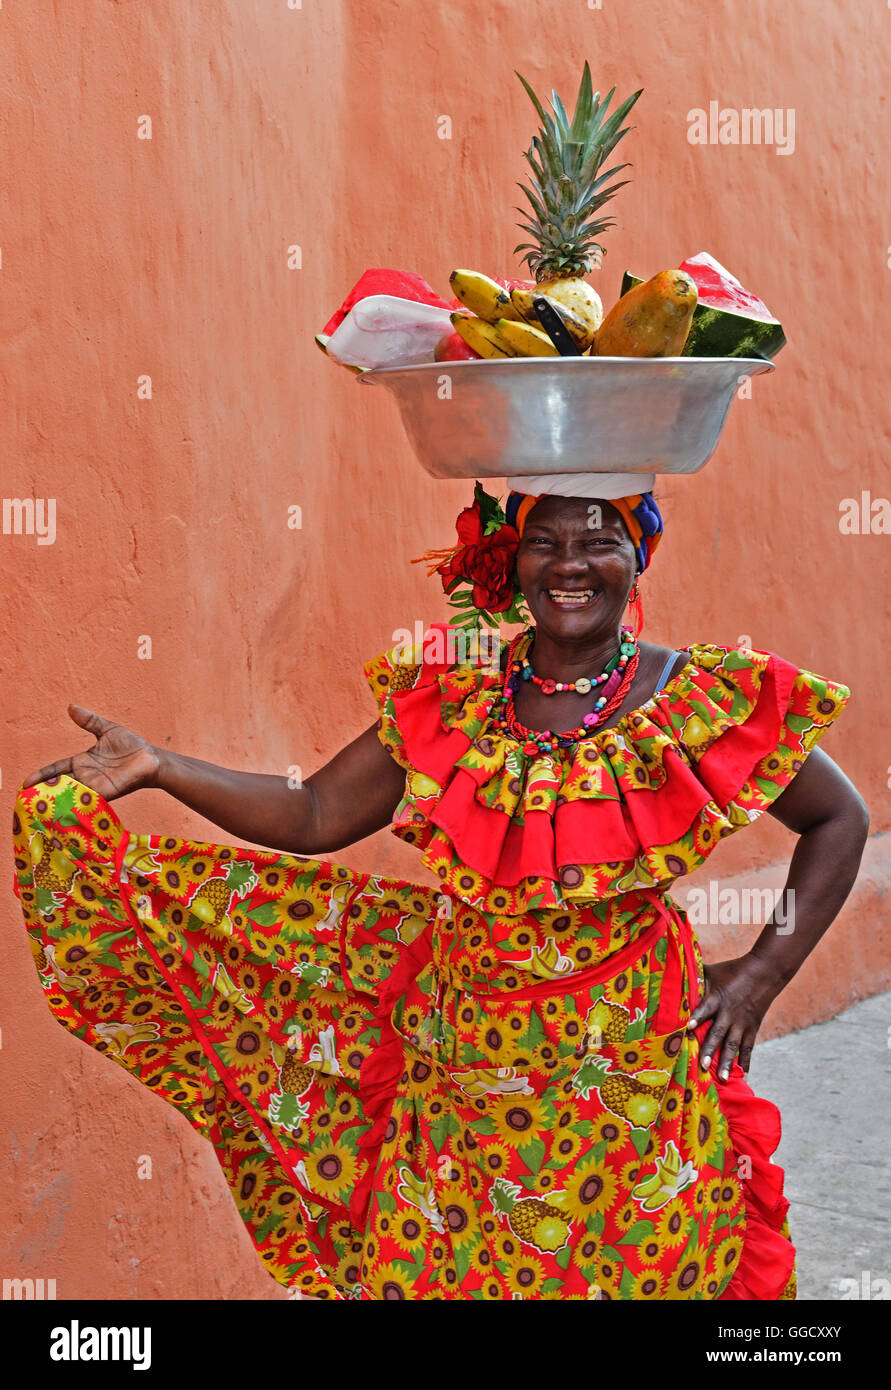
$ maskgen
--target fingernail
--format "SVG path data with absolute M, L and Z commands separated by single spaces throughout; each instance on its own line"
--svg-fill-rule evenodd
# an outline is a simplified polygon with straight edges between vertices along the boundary
M 720 1072 L 720 1075 L 723 1080 L 727 1080 L 729 1077 L 729 1069 L 725 1068 Z
M 702 1057 L 701 1064 L 704 1069 L 708 1069 L 710 1065 L 711 1061 L 711 1057 L 707 1054 Z

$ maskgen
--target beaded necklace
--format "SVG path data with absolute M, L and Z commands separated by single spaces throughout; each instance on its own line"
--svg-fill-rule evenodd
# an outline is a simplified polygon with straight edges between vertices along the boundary
M 491 714 L 493 727 L 522 743 L 524 753 L 550 752 L 558 748 L 566 748 L 586 738 L 618 708 L 625 699 L 637 669 L 639 658 L 639 650 L 630 628 L 623 628 L 619 650 L 599 676 L 588 680 L 586 689 L 581 683 L 586 677 L 572 683 L 546 682 L 554 688 L 544 690 L 545 682 L 536 676 L 526 655 L 528 647 L 521 653 L 520 649 L 524 641 L 531 645 L 535 630 L 530 628 L 514 639 L 509 648 L 503 687 L 493 704 Z M 514 698 L 522 680 L 535 680 L 547 695 L 560 690 L 575 690 L 579 693 L 586 693 L 593 687 L 602 687 L 593 711 L 584 716 L 581 725 L 562 733 L 532 730 L 521 724 L 515 713 Z

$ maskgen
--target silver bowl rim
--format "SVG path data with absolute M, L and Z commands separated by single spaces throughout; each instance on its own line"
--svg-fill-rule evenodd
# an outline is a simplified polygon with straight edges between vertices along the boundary
M 523 357 L 465 359 L 443 362 L 427 362 L 362 369 L 357 376 L 357 382 L 374 384 L 377 380 L 399 373 L 437 372 L 472 369 L 525 369 L 543 364 L 553 367 L 558 364 L 562 370 L 568 364 L 585 364 L 585 368 L 598 363 L 622 364 L 648 369 L 671 364 L 695 365 L 713 363 L 717 364 L 746 366 L 750 368 L 750 376 L 776 370 L 776 364 L 771 360 L 763 358 L 686 356 L 664 357 L 552 357 Z

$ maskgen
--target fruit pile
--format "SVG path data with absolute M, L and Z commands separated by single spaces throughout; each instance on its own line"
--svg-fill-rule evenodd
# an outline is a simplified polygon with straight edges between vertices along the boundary
M 516 246 L 535 279 L 503 279 L 464 269 L 453 270 L 449 282 L 456 298 L 449 305 L 419 276 L 398 270 L 367 270 L 315 340 L 331 358 L 355 370 L 429 362 L 514 357 L 773 357 L 786 341 L 781 326 L 764 304 L 711 256 L 703 252 L 644 281 L 625 272 L 620 300 L 604 316 L 601 298 L 585 277 L 605 248 L 594 239 L 614 223 L 600 215 L 604 205 L 628 180 L 613 181 L 628 164 L 602 168 L 630 127 L 623 122 L 642 91 L 635 92 L 608 115 L 615 87 L 602 99 L 592 89 L 590 69 L 586 61 L 572 119 L 556 92 L 552 92 L 550 114 L 523 77 L 518 75 L 536 109 L 541 124 L 525 156 L 532 172 L 530 186 L 519 184 L 530 206 L 520 227 L 533 239 Z

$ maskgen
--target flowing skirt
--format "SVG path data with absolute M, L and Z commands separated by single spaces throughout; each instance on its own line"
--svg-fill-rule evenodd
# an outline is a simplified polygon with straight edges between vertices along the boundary
M 14 814 L 15 885 L 48 1004 L 60 1023 L 173 1105 L 213 1144 L 239 1213 L 269 1274 L 289 1288 L 327 1299 L 794 1299 L 795 1279 L 781 1169 L 770 1160 L 781 1134 L 777 1107 L 753 1094 L 736 1063 L 726 1084 L 698 1066 L 700 1038 L 683 1027 L 700 993 L 699 945 L 683 915 L 668 898 L 640 893 L 555 916 L 499 919 L 420 884 L 365 874 L 322 860 L 127 831 L 108 802 L 65 774 L 19 791 Z M 591 939 L 590 968 L 574 969 L 559 947 L 566 930 Z M 482 985 L 469 960 L 492 972 Z

